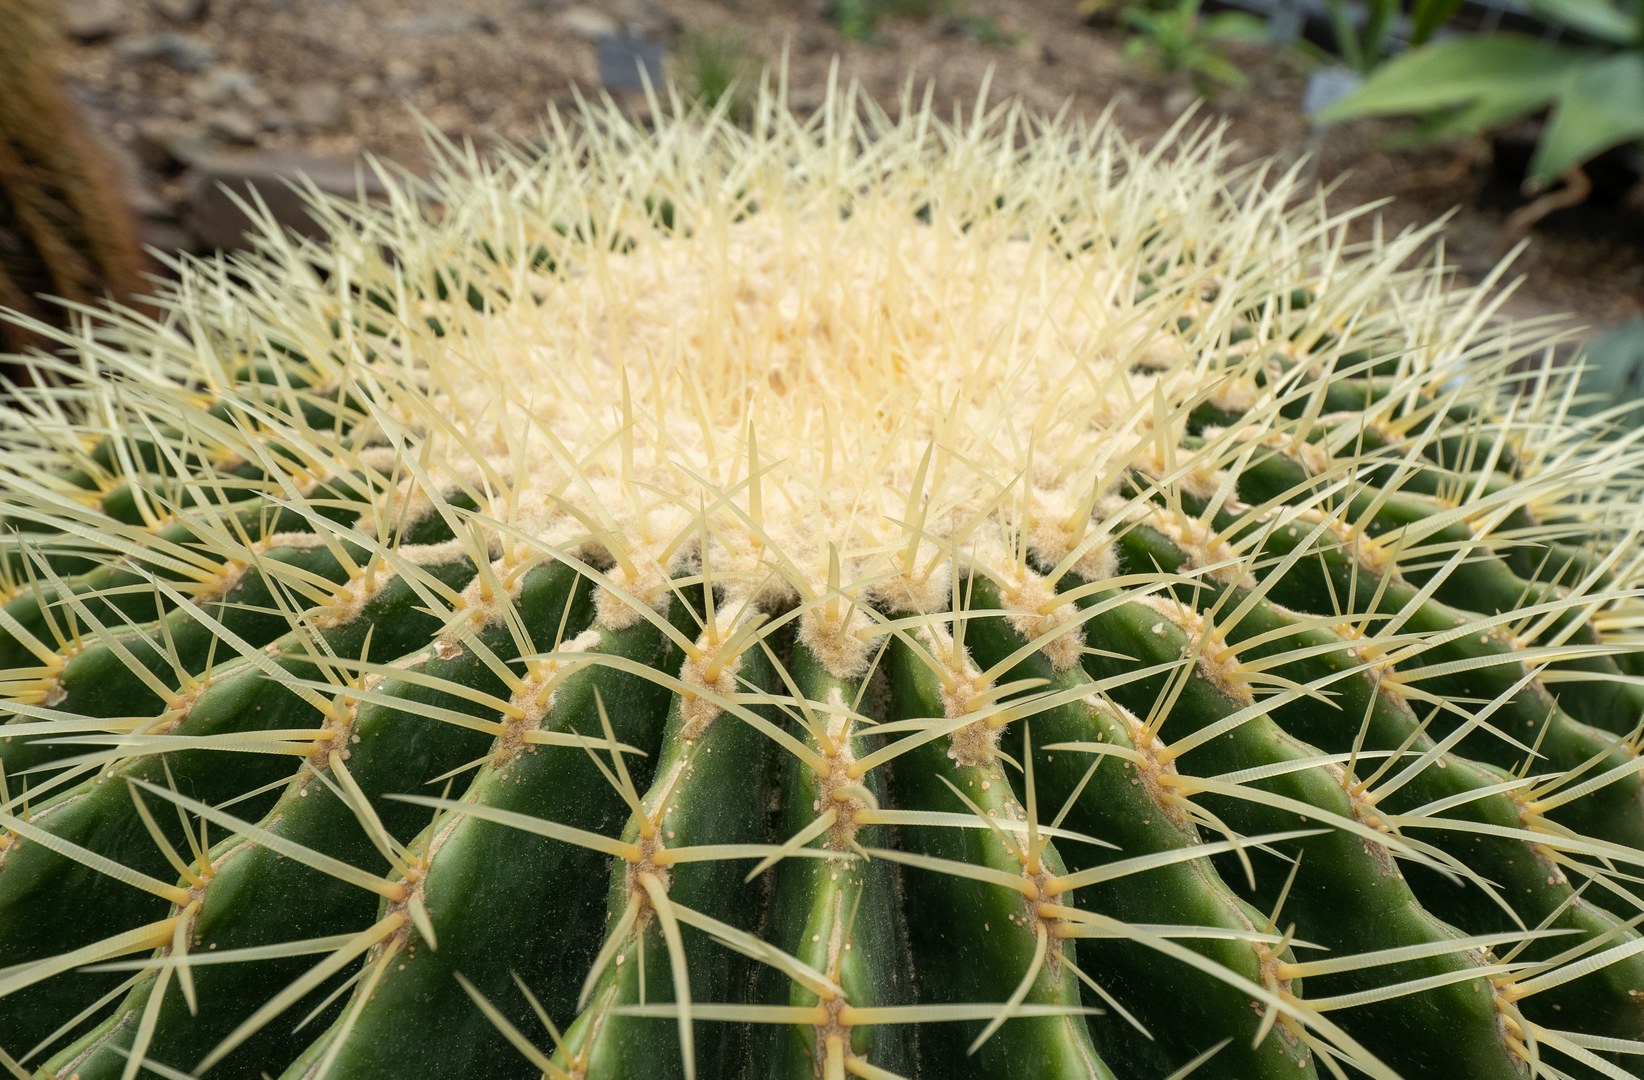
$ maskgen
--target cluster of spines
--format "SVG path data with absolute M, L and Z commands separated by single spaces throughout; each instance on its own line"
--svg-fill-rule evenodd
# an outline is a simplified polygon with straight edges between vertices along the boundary
M 587 506 L 578 544 L 523 534 L 488 462 L 453 490 L 396 417 L 426 387 L 377 360 L 426 334 L 465 335 L 541 260 L 519 254 L 479 303 L 413 275 L 452 254 L 433 245 L 390 279 L 306 296 L 327 336 L 299 380 L 274 364 L 236 371 L 131 318 L 120 349 L 82 341 L 119 379 L 29 398 L 37 422 L 8 465 L 19 533 L 7 553 L 6 688 L 15 718 L 5 749 L 4 934 L 26 959 L 0 970 L 0 1001 L 44 1040 L 7 1053 L 87 1075 L 250 1062 L 285 1038 L 272 1021 L 297 1011 L 332 1021 L 291 1076 L 420 1053 L 431 1034 L 457 1047 L 504 1037 L 547 1076 L 627 1075 L 660 1044 L 685 1072 L 731 1069 L 757 1039 L 831 1077 L 935 1068 L 1104 1076 L 1095 1043 L 1145 1061 L 1240 1075 L 1394 1075 L 1440 1062 L 1464 1075 L 1623 1075 L 1637 1035 L 1639 834 L 1630 447 L 1575 437 L 1544 388 L 1493 420 L 1488 392 L 1441 383 L 1464 356 L 1489 391 L 1511 385 L 1512 344 L 1461 345 L 1392 275 L 1401 247 L 1370 272 L 1314 265 L 1329 318 L 1279 303 L 1260 311 L 1176 248 L 1187 273 L 1156 278 L 1159 310 L 1224 324 L 1237 315 L 1274 346 L 1222 374 L 1260 380 L 1261 407 L 1242 419 L 1191 392 L 1118 453 L 1087 507 L 1049 526 L 1010 483 L 966 531 L 935 533 L 914 490 L 904 538 L 870 573 L 811 582 L 770 550 L 761 576 L 791 576 L 800 601 L 761 612 L 761 581 L 715 565 L 706 508 L 670 536 L 627 542 Z M 262 267 L 237 291 L 198 266 L 174 306 L 196 341 L 274 356 L 298 319 Z M 1451 356 L 1345 358 L 1319 327 L 1353 341 L 1402 302 Z M 330 255 L 267 241 L 292 276 L 317 257 L 365 259 L 374 226 L 400 241 L 435 230 L 401 204 L 354 216 L 359 248 Z M 757 524 L 759 455 L 750 434 L 745 482 L 701 498 Z M 583 892 L 559 926 L 532 907 L 531 881 Z M 962 950 L 940 937 L 947 908 L 979 918 Z M 807 644 L 806 632 L 863 644 L 858 665 Z M 66 987 L 85 966 L 112 971 L 99 998 Z M 762 770 L 780 770 L 783 811 L 772 822 Z M 746 889 L 772 897 L 765 925 L 750 923 Z M 1137 992 L 1165 957 L 1172 994 Z M 609 927 L 553 960 L 555 936 Z M 111 1017 L 65 1051 L 60 1042 L 99 1014 Z M 269 302 L 262 330 L 232 310 Z M 898 983 L 909 950 L 918 984 Z

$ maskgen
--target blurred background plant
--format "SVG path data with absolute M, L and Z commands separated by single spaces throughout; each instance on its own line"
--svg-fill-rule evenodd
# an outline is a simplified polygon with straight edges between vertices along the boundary
M 860 42 L 870 42 L 874 40 L 881 21 L 887 18 L 901 18 L 915 20 L 925 20 L 948 14 L 955 6 L 954 0 L 834 0 L 830 7 L 830 17 L 836 27 L 849 39 Z
M 1165 75 L 1186 74 L 1198 94 L 1210 98 L 1219 87 L 1243 87 L 1248 81 L 1242 70 L 1225 55 L 1226 45 L 1267 41 L 1270 35 L 1265 20 L 1241 11 L 1223 11 L 1207 15 L 1201 11 L 1202 0 L 1179 0 L 1164 7 L 1147 0 L 1131 0 L 1118 10 L 1118 22 L 1130 32 L 1123 49 L 1126 59 Z
M 900 19 L 915 22 L 940 22 L 944 31 L 958 34 L 986 46 L 1005 47 L 1015 43 L 1019 38 L 991 16 L 973 10 L 960 0 L 832 0 L 827 9 L 829 19 L 846 38 L 860 43 L 875 44 L 883 20 Z
M 343 195 L 375 190 L 365 155 L 426 169 L 425 127 L 454 142 L 536 139 L 544 104 L 570 105 L 577 93 L 609 94 L 616 107 L 642 116 L 650 108 L 645 88 L 670 80 L 683 93 L 742 122 L 760 70 L 786 63 L 793 107 L 810 112 L 835 77 L 885 104 L 928 81 L 943 114 L 1013 97 L 1042 112 L 1089 118 L 1105 110 L 1144 145 L 1169 129 L 1198 96 L 1212 99 L 1189 121 L 1225 125 L 1243 163 L 1272 155 L 1286 166 L 1303 159 L 1343 207 L 1388 198 L 1377 217 L 1388 230 L 1412 228 L 1455 209 L 1442 232 L 1445 255 L 1469 281 L 1481 281 L 1511 244 L 1508 234 L 1545 213 L 1514 269 L 1530 277 L 1513 301 L 1537 316 L 1572 310 L 1595 333 L 1644 314 L 1644 158 L 1637 146 L 1644 110 L 1637 0 L 461 0 L 0 0 L 0 113 L 35 143 L 29 170 L 0 162 L 8 184 L 33 183 L 33 219 L 58 231 L 23 233 L 14 186 L 0 210 L 0 260 L 16 294 L 69 296 L 89 304 L 132 279 L 131 207 L 143 241 L 166 258 L 241 247 L 247 220 L 237 201 L 254 193 L 291 229 L 313 226 L 288 181 Z M 44 13 L 64 27 L 63 41 L 31 46 L 22 12 Z M 39 274 L 20 287 L 22 256 L 52 249 L 63 285 Z M 78 189 L 41 182 L 52 175 L 95 177 Z M 1527 198 L 1519 189 L 1526 173 L 1554 186 Z M 113 213 L 107 226 L 74 233 L 71 223 Z M 1360 107 L 1364 120 L 1323 124 Z M 1368 218 L 1353 226 L 1359 239 L 1376 225 Z
M 726 33 L 691 32 L 684 35 L 678 49 L 678 80 L 700 105 L 709 110 L 723 108 L 732 121 L 742 125 L 750 118 L 752 101 L 760 66 L 748 51 L 741 37 Z
M 1615 423 L 1614 431 L 1620 433 L 1644 427 L 1644 316 L 1639 316 L 1599 334 L 1583 350 L 1578 395 L 1572 403 L 1572 410 L 1584 416 L 1607 412 Z
M 1400 0 L 1367 0 L 1358 11 L 1345 0 L 1326 0 L 1325 6 L 1333 37 L 1335 49 L 1341 63 L 1355 74 L 1366 75 L 1381 65 L 1403 43 L 1415 48 L 1424 45 L 1449 21 L 1462 6 L 1463 0 L 1416 0 L 1406 14 Z
M 1525 191 L 1536 194 L 1561 177 L 1565 185 L 1523 208 L 1510 225 L 1520 230 L 1553 210 L 1578 203 L 1589 195 L 1592 183 L 1583 168 L 1602 153 L 1629 146 L 1636 155 L 1644 136 L 1644 3 L 1625 0 L 1532 0 L 1531 9 L 1552 33 L 1539 37 L 1518 33 L 1461 35 L 1433 41 L 1411 39 L 1413 47 L 1374 69 L 1358 88 L 1319 110 L 1318 118 L 1328 123 L 1391 114 L 1418 118 L 1414 141 L 1422 142 L 1492 131 L 1529 118 L 1536 123 L 1535 146 L 1524 174 Z

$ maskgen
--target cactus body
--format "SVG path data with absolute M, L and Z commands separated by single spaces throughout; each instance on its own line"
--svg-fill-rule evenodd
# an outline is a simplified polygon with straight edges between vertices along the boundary
M 1491 320 L 1492 293 L 1451 289 L 1415 234 L 1358 246 L 1293 177 L 1235 170 L 1205 133 L 1144 154 L 1112 133 L 998 111 L 949 127 L 908 101 L 898 122 L 844 93 L 802 120 L 764 94 L 747 130 L 687 111 L 646 134 L 606 112 L 556 124 L 548 153 L 481 162 L 453 152 L 431 192 L 407 186 L 376 207 L 323 203 L 327 244 L 264 235 L 256 260 L 187 264 L 160 323 L 124 314 L 65 337 L 100 379 L 22 395 L 5 433 L 0 762 L 0 1051 L 18 1076 L 573 1077 L 1473 1078 L 1633 1076 L 1644 1039 L 1643 832 L 1636 590 L 1638 453 L 1570 414 L 1555 384 L 1517 376 L 1545 339 Z

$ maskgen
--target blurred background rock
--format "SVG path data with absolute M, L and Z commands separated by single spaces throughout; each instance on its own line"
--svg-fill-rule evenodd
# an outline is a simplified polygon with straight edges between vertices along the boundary
M 416 171 L 424 158 L 424 124 L 451 139 L 533 139 L 546 106 L 604 92 L 643 115 L 642 72 L 734 110 L 747 83 L 786 54 L 793 106 L 803 111 L 820 103 L 832 65 L 887 104 L 909 83 L 932 83 L 937 101 L 968 110 L 991 77 L 991 101 L 1017 97 L 1034 110 L 1092 117 L 1107 109 L 1139 140 L 1154 138 L 1203 97 L 1199 119 L 1226 125 L 1244 161 L 1275 155 L 1283 165 L 1306 157 L 1343 207 L 1387 197 L 1382 226 L 1396 230 L 1455 210 L 1445 233 L 1446 256 L 1465 280 L 1481 278 L 1525 229 L 1511 217 L 1527 200 L 1499 166 L 1505 142 L 1474 136 L 1413 148 L 1399 142 L 1409 123 L 1387 119 L 1321 128 L 1303 110 L 1311 81 L 1341 59 L 1306 39 L 1326 13 L 1364 21 L 1357 1 L 1267 0 L 1233 20 L 1184 0 L 605 0 L 55 0 L 67 44 L 60 57 L 67 88 L 113 170 L 143 242 L 163 251 L 201 252 L 238 245 L 246 220 L 230 195 L 254 189 L 291 227 L 302 228 L 304 209 L 286 183 L 301 175 L 327 191 L 371 194 L 377 183 L 364 158 L 374 154 Z M 1636 182 L 1543 215 L 1516 269 L 1529 280 L 1513 301 L 1515 315 L 1575 312 L 1577 325 L 1617 328 L 1644 312 L 1644 195 Z M 24 9 L 50 0 L 0 0 Z

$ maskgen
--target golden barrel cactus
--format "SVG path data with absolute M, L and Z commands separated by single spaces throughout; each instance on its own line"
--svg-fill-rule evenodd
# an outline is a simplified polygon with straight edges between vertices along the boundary
M 63 337 L 91 377 L 21 396 L 0 422 L 5 607 L 0 615 L 0 1059 L 17 1076 L 729 1078 L 1631 1078 L 1644 1043 L 1639 486 L 1636 443 L 1570 414 L 1571 388 L 1539 367 L 1552 331 L 1501 322 L 1494 288 L 1459 289 L 1431 256 L 1433 232 L 1362 239 L 1292 172 L 1233 164 L 1214 131 L 1182 129 L 1145 152 L 1112 130 L 999 106 L 947 124 L 910 95 L 893 117 L 847 90 L 800 117 L 767 89 L 743 126 L 675 104 L 646 129 L 599 107 L 549 120 L 546 147 L 485 158 L 447 146 L 438 175 L 369 206 L 319 200 L 324 243 L 264 231 L 252 256 L 187 263 L 155 319 L 123 312 Z

